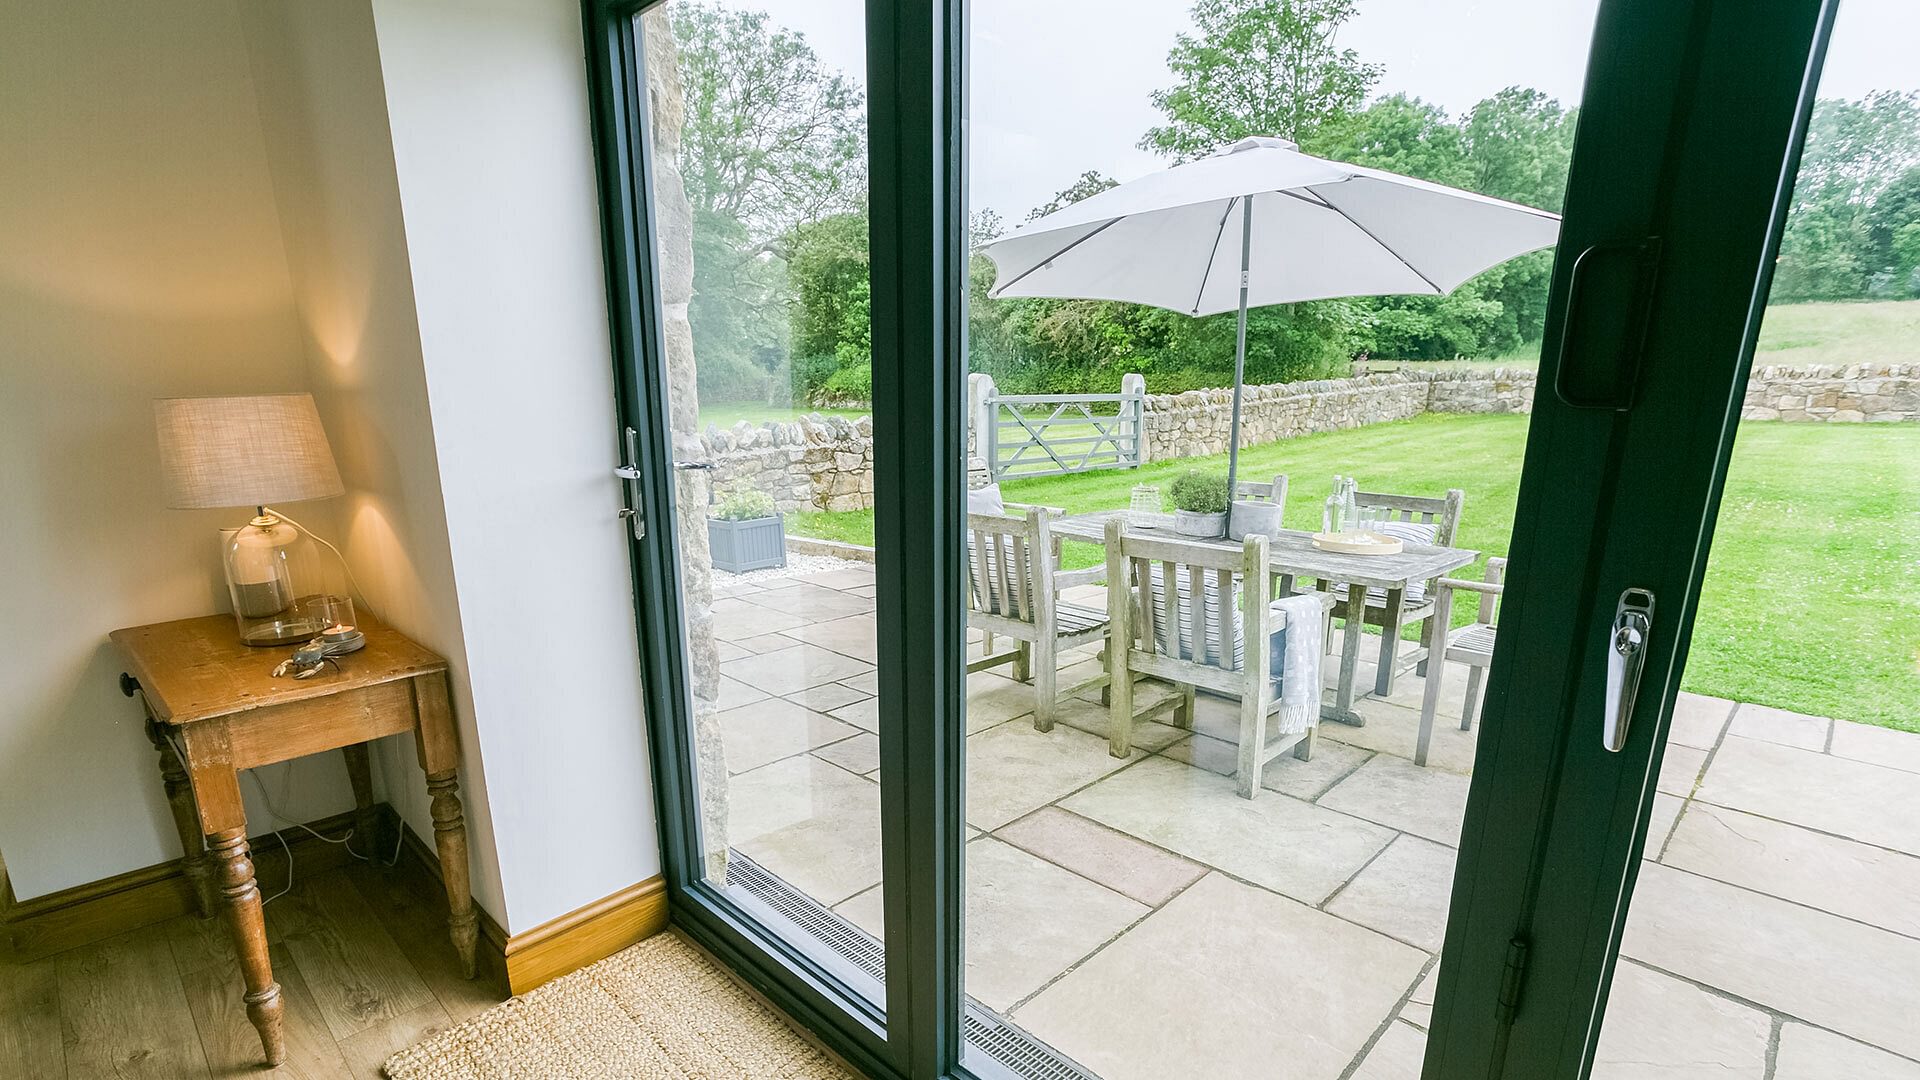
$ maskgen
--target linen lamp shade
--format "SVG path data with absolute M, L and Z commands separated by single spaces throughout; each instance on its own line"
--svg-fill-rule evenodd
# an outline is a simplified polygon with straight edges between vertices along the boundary
M 248 396 L 158 399 L 154 404 L 167 506 L 176 510 L 264 505 L 343 495 L 345 490 L 312 396 L 305 393 Z

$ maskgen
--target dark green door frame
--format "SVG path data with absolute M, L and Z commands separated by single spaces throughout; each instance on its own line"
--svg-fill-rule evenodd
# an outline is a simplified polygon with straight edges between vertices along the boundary
M 1584 95 L 1546 329 L 1547 342 L 1566 341 L 1544 350 L 1511 552 L 1511 574 L 1460 853 L 1425 1075 L 1430 1077 L 1584 1077 L 1590 1067 L 1684 660 L 1719 497 L 1834 0 L 1612 0 L 1603 6 Z M 1658 600 L 1649 654 L 1625 750 L 1609 753 L 1601 741 L 1607 633 L 1623 589 L 1649 588 Z M 1613 290 L 1614 318 L 1591 318 L 1602 288 L 1568 302 L 1574 258 L 1589 246 L 1647 242 L 1655 254 L 1639 278 L 1644 312 L 1629 312 L 1628 290 Z M 1615 388 L 1629 409 L 1575 408 L 1552 392 L 1562 384 L 1583 404 Z
M 1787 184 L 1832 0 L 1605 0 L 1599 16 L 1560 251 L 1657 236 L 1660 254 L 1634 411 L 1581 410 L 1538 395 L 1511 554 L 1523 570 L 1509 587 L 1465 824 L 1427 1064 L 1429 1078 L 1584 1076 L 1650 804 L 1650 789 L 1676 684 Z M 656 0 L 583 0 L 620 416 L 637 431 L 641 508 L 652 526 L 632 554 L 666 877 L 675 923 L 867 1074 L 888 1079 L 960 1077 L 964 680 L 962 556 L 965 249 L 963 66 L 965 0 L 867 0 L 869 157 L 882 831 L 887 937 L 886 1013 L 704 881 L 686 718 L 692 711 L 679 616 L 681 597 L 657 289 L 642 47 L 633 16 Z M 1621 755 L 1598 751 L 1599 635 L 1620 588 L 1653 587 L 1662 604 L 1632 737 Z M 1606 386 L 1622 342 L 1616 323 L 1586 318 L 1566 340 L 1572 387 Z M 1554 341 L 1566 314 L 1570 258 L 1556 264 L 1548 336 Z M 1543 354 L 1540 387 L 1551 387 L 1563 358 L 1558 347 Z M 1508 969 L 1514 941 L 1525 943 L 1525 970 Z

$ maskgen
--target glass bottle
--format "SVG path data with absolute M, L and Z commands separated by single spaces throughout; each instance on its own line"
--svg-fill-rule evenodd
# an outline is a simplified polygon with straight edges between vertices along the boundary
M 1342 477 L 1336 474 L 1332 489 L 1324 504 L 1322 532 L 1331 535 L 1336 535 L 1343 531 L 1345 526 L 1345 506 L 1344 497 L 1346 480 Z

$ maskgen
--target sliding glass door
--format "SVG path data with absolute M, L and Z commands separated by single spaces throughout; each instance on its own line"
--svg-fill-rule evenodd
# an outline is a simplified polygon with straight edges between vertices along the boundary
M 1576 1077 L 1617 1047 L 1660 1042 L 1658 959 L 1637 959 L 1601 1023 L 1637 859 L 1665 844 L 1660 774 L 1675 713 L 1708 543 L 1824 24 L 1813 0 L 1744 7 L 1620 0 L 1573 8 L 1201 3 L 1189 15 L 1113 6 L 668 0 L 652 5 L 586 3 L 626 480 L 666 861 L 676 923 L 872 1076 Z M 982 244 L 1057 228 L 1113 184 L 1211 162 L 1276 161 L 1290 179 L 1228 195 L 1211 243 L 1160 233 L 1125 251 L 1123 212 L 1097 212 L 1025 267 Z M 1237 432 L 1243 541 L 1212 539 L 1168 511 L 1206 511 Z M 1251 293 L 1273 278 L 1304 282 L 1280 304 L 1202 304 L 1215 263 Z M 1342 553 L 1337 519 L 1361 512 L 1398 555 Z M 1193 302 L 1136 301 L 1143 268 L 1196 281 Z M 1080 253 L 1093 284 L 1042 286 Z M 1742 656 L 1736 641 L 1713 640 L 1693 654 Z M 1399 277 L 1348 273 L 1371 258 Z M 1230 393 L 1242 339 L 1246 390 Z

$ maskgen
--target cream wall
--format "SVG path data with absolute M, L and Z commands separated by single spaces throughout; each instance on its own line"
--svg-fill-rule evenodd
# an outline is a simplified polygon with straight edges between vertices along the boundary
M 350 492 L 301 516 L 338 539 L 377 613 L 451 659 L 477 901 L 512 932 L 523 931 L 660 872 L 623 526 L 617 519 L 613 393 L 579 8 L 570 0 L 177 0 L 120 6 L 94 3 L 0 7 L 0 507 L 0 590 L 0 846 L 21 899 L 170 858 L 177 850 L 135 705 L 119 696 L 104 633 L 117 626 L 200 613 L 222 600 L 212 531 L 227 515 L 166 511 L 157 504 L 149 399 L 157 395 L 312 389 Z M 409 740 L 386 740 L 377 756 L 379 789 L 423 836 L 432 830 Z M 351 804 L 337 754 L 295 763 L 289 817 L 317 817 Z
M 118 692 L 119 661 L 105 639 L 112 629 L 226 609 L 214 531 L 245 519 L 245 511 L 168 511 L 159 493 L 151 398 L 303 389 L 308 376 L 235 0 L 170 0 L 162 5 L 78 1 L 0 4 L 0 568 L 0 842 L 15 893 L 22 900 L 179 856 L 138 704 Z M 303 821 L 351 807 L 338 754 L 260 770 L 281 809 Z M 317 503 L 289 508 L 318 527 L 330 525 L 333 505 Z M 248 783 L 249 820 L 262 827 L 271 819 Z
M 305 357 L 304 373 L 330 433 L 346 487 L 338 542 L 376 615 L 450 659 L 453 704 L 463 743 L 461 794 L 466 811 L 476 901 L 499 921 L 505 914 L 452 562 L 427 388 L 372 9 L 365 0 L 249 0 L 243 15 Z M 419 837 L 433 837 L 424 781 L 410 736 L 384 739 L 375 747 L 376 794 L 398 808 Z
M 660 872 L 644 726 L 624 525 L 620 522 L 610 349 L 579 5 L 571 0 L 374 0 L 373 6 L 455 577 L 480 751 L 484 759 L 509 930 L 520 932 Z

